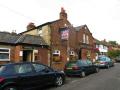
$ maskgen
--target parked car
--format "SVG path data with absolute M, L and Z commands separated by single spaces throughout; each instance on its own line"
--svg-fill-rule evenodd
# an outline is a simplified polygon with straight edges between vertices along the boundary
M 77 60 L 75 61 L 71 61 L 67 62 L 67 65 L 66 63 L 64 71 L 67 76 L 77 75 L 78 76 L 84 77 L 88 74 L 96 72 L 99 72 L 99 68 L 93 64 L 90 60 Z
M 114 66 L 114 61 L 108 57 L 106 56 L 102 56 L 98 57 L 99 58 L 95 61 L 95 65 L 96 65 L 101 68 L 101 67 L 108 68 Z
M 60 85 L 64 84 L 65 78 L 65 74 L 62 72 L 60 72 L 56 71 L 49 67 L 45 65 L 38 63 L 29 62 L 26 62 L 22 63 L 12 63 L 8 64 L 0 65 L 0 90 L 25 90 L 32 89 L 36 90 L 34 88 L 42 87 L 46 85 L 50 85 L 52 84 L 58 86 L 62 86 Z
M 120 56 L 119 56 L 115 58 L 115 62 L 120 62 Z

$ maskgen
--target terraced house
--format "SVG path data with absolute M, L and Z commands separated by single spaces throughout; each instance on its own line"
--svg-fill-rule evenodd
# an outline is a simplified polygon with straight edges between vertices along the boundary
M 45 64 L 47 63 L 46 58 L 47 60 L 47 54 L 46 57 L 42 57 L 42 54 L 44 54 L 44 52 L 47 52 L 48 45 L 45 42 L 40 36 L 26 35 L 18 35 L 14 33 L 2 32 L 0 32 L 0 63 L 18 62 L 29 61 L 44 60 L 39 62 L 41 62 Z M 39 53 L 41 52 L 42 50 L 42 53 Z
M 77 58 L 81 59 L 91 58 L 91 60 L 95 58 L 93 40 L 94 42 L 92 35 L 87 26 L 88 25 L 84 25 L 77 27 L 73 27 L 71 23 L 68 21 L 68 17 L 66 12 L 65 12 L 64 8 L 61 8 L 61 11 L 59 15 L 59 19 L 51 22 L 48 22 L 38 26 L 35 26 L 34 23 L 30 23 L 27 27 L 27 31 L 25 31 L 19 34 L 25 35 L 30 34 L 30 35 L 41 36 L 49 46 L 48 53 L 46 53 L 48 56 L 48 65 L 49 65 L 54 68 L 58 70 L 62 70 L 64 67 L 65 63 L 69 60 L 75 60 Z M 42 56 L 45 57 L 45 55 Z

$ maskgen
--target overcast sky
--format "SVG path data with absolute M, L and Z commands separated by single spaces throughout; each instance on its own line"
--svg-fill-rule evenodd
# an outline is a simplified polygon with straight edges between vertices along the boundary
M 74 26 L 78 26 L 86 24 L 90 30 L 94 37 L 100 40 L 106 39 L 107 41 L 111 40 L 118 41 L 116 42 L 120 43 L 120 0 L 0 0 L 0 31 L 7 31 L 11 32 L 12 30 L 16 30 L 17 34 L 26 30 L 26 27 L 29 22 L 33 22 L 37 26 L 47 22 L 52 21 L 59 19 L 59 15 L 61 7 L 64 7 L 68 15 L 68 19 L 73 25 Z

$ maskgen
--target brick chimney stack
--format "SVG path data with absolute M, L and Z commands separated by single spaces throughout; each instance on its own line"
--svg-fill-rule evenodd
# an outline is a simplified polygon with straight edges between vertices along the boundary
M 68 20 L 67 19 L 67 14 L 64 9 L 62 6 L 60 14 L 60 19 Z
M 27 30 L 30 30 L 35 28 L 36 26 L 35 27 L 34 23 L 30 22 L 27 26 Z

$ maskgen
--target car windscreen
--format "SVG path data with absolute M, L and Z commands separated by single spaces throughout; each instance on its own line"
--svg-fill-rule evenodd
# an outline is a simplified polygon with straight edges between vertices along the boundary
M 5 70 L 6 66 L 4 65 L 0 65 L 0 74 L 2 74 Z

